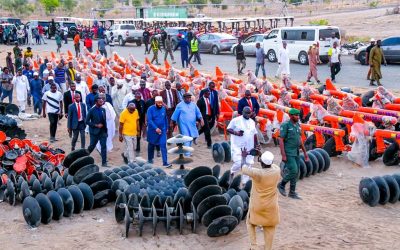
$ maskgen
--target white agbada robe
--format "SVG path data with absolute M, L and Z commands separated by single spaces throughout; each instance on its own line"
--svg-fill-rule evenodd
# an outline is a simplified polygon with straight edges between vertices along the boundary
M 28 45 L 34 45 L 33 41 L 32 30 L 30 26 L 27 30 L 28 36 Z
M 76 86 L 76 90 L 80 92 L 81 94 L 83 104 L 84 103 L 86 102 L 86 97 L 90 92 L 90 91 L 86 83 L 87 82 L 82 81 L 79 83 L 75 82 Z
M 277 77 L 281 77 L 282 74 L 290 75 L 290 65 L 289 52 L 288 48 L 284 49 L 283 47 L 279 50 L 278 55 L 278 57 L 277 58 L 279 63 L 280 63 L 278 68 L 276 74 Z
M 131 92 L 132 93 L 129 93 L 124 97 L 122 105 L 124 109 L 125 108 L 126 108 L 128 104 L 128 102 L 133 100 L 135 99 L 135 95 Z
M 128 93 L 128 92 L 127 88 L 123 85 L 122 86 L 119 90 L 117 86 L 118 85 L 114 85 L 111 90 L 111 96 L 113 103 L 114 108 L 118 116 L 124 109 L 123 102 L 125 97 Z
M 20 108 L 20 111 L 25 111 L 25 107 L 27 99 L 28 93 L 30 90 L 29 82 L 26 76 L 24 75 L 20 75 L 22 76 L 14 76 L 12 82 L 16 90 L 16 94 L 19 108 Z
M 232 129 L 235 131 L 240 131 L 240 130 L 244 131 L 243 136 L 239 136 L 233 135 L 230 136 L 231 144 L 231 153 L 233 164 L 231 168 L 231 173 L 235 173 L 240 171 L 241 169 L 242 158 L 241 153 L 241 149 L 245 148 L 249 151 L 254 148 L 254 136 L 257 132 L 254 120 L 250 119 L 245 119 L 242 115 L 231 120 L 227 128 L 228 129 Z M 254 156 L 248 155 L 246 158 L 246 163 L 249 167 L 254 164 Z M 245 183 L 250 177 L 243 175 L 242 178 L 242 182 Z
M 112 142 L 115 135 L 115 122 L 116 114 L 111 104 L 107 102 L 105 102 L 102 107 L 105 109 L 106 113 L 107 133 L 107 152 L 110 152 L 113 148 L 113 142 Z M 101 147 L 99 141 L 96 146 L 97 149 L 100 153 L 101 151 Z

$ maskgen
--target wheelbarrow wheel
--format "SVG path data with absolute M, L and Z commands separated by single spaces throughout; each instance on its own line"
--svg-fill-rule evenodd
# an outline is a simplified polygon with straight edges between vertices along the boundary
M 304 143 L 304 147 L 305 147 L 307 151 L 312 150 L 316 148 L 316 138 L 315 134 L 312 134 L 312 135 L 308 137 Z
M 383 156 L 383 163 L 387 166 L 391 166 L 398 165 L 399 163 L 399 156 L 398 158 L 399 150 L 399 146 L 397 142 L 394 142 L 384 151 Z
M 377 148 L 376 139 L 373 139 L 370 144 L 369 151 L 369 161 L 374 161 L 379 158 L 379 157 L 383 155 L 378 153 L 377 152 Z
M 336 145 L 335 141 L 333 137 L 332 137 L 328 139 L 323 147 L 324 150 L 328 153 L 330 157 L 333 157 L 338 155 L 342 152 L 336 151 Z

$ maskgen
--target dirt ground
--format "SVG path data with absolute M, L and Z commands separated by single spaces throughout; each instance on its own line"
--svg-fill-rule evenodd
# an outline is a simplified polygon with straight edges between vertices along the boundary
M 358 193 L 358 185 L 361 178 L 400 172 L 398 167 L 385 167 L 380 159 L 371 163 L 371 168 L 360 168 L 342 157 L 333 158 L 329 171 L 298 181 L 298 191 L 304 200 L 299 201 L 279 196 L 281 222 L 277 228 L 274 244 L 274 249 L 393 249 L 400 248 L 398 238 L 400 203 L 371 208 L 362 202 Z M 190 225 L 185 226 L 184 235 L 180 235 L 176 229 L 172 230 L 171 235 L 167 236 L 161 223 L 158 224 L 157 236 L 152 237 L 150 225 L 146 226 L 143 238 L 138 236 L 136 227 L 131 228 L 130 235 L 127 239 L 123 237 L 124 226 L 115 222 L 113 204 L 77 215 L 57 221 L 53 221 L 48 225 L 41 225 L 36 229 L 29 228 L 22 217 L 21 204 L 12 207 L 5 203 L 0 203 L 0 240 L 3 249 L 121 249 L 125 248 L 148 249 L 248 249 L 248 236 L 244 220 L 228 237 L 210 238 L 206 235 L 206 229 L 201 225 L 196 235 L 190 232 Z M 49 137 L 48 119 L 41 118 L 34 121 L 24 121 L 23 125 L 28 137 L 37 142 L 47 141 Z M 191 168 L 202 165 L 214 166 L 210 150 L 206 149 L 204 138 L 202 135 L 193 155 L 194 162 L 186 167 Z M 66 118 L 61 120 L 57 134 L 58 141 L 53 145 L 69 152 L 70 142 L 66 128 Z M 123 148 L 115 136 L 113 152 L 109 153 L 109 162 L 113 167 L 122 165 L 121 153 Z M 278 148 L 268 144 L 262 149 L 271 151 L 276 155 L 275 163 L 279 164 L 281 160 Z M 217 134 L 212 137 L 214 142 L 223 141 L 225 137 Z M 146 143 L 142 141 L 142 150 L 141 157 L 146 158 Z M 263 244 L 262 232 L 258 230 L 258 243 Z M 100 157 L 97 152 L 93 152 L 96 162 L 100 164 Z M 229 169 L 232 164 L 223 164 L 223 170 Z M 161 165 L 160 158 L 156 158 L 155 165 Z M 27 113 L 34 112 L 29 107 Z
M 387 15 L 387 10 L 391 11 L 394 8 L 381 8 L 377 9 L 371 9 L 356 11 L 337 13 L 318 15 L 307 17 L 300 17 L 295 19 L 295 25 L 308 25 L 310 21 L 324 19 L 328 20 L 329 25 L 339 26 L 343 34 L 360 39 L 367 40 L 372 37 L 376 39 L 382 39 L 391 36 L 397 36 L 399 31 L 398 26 L 400 22 L 400 15 Z

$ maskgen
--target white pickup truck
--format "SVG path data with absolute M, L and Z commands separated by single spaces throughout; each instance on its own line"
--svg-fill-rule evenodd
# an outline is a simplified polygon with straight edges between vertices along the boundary
M 106 38 L 108 42 L 111 36 L 110 34 L 112 31 L 114 38 L 114 42 L 118 42 L 119 46 L 123 46 L 127 43 L 136 43 L 137 46 L 141 46 L 143 37 L 143 30 L 137 30 L 134 24 L 115 24 L 110 27 L 110 29 L 105 32 Z

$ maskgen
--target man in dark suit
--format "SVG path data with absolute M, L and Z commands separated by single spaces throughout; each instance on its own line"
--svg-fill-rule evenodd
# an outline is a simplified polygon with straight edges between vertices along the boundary
M 82 94 L 80 92 L 76 90 L 76 86 L 74 82 L 71 82 L 70 85 L 70 90 L 66 91 L 64 94 L 63 98 L 64 106 L 64 111 L 66 119 L 68 116 L 68 109 L 71 103 L 72 104 L 75 100 L 75 93 L 77 93 L 80 95 Z
M 145 131 L 144 127 L 145 121 L 145 112 L 146 108 L 145 107 L 145 103 L 140 92 L 136 90 L 135 95 L 135 99 L 131 101 L 128 102 L 128 104 L 130 103 L 134 103 L 138 112 L 139 116 L 139 123 L 140 131 L 138 135 L 137 134 L 136 152 L 140 153 L 140 142 L 141 136 L 144 132 Z
M 199 135 L 204 132 L 204 133 L 208 148 L 211 148 L 212 143 L 210 129 L 214 126 L 215 120 L 215 115 L 214 115 L 210 100 L 210 92 L 208 88 L 204 90 L 203 95 L 197 102 L 197 105 L 202 115 L 204 122 L 204 124 L 199 131 Z
M 201 90 L 200 94 L 199 95 L 199 99 L 202 98 L 206 90 L 207 89 L 208 89 L 210 94 L 209 98 L 211 106 L 213 113 L 214 119 L 219 116 L 219 104 L 218 93 L 215 89 L 215 83 L 211 81 L 208 86 L 208 88 Z
M 107 140 L 107 132 L 106 113 L 105 109 L 101 107 L 104 104 L 102 98 L 97 95 L 94 99 L 95 103 L 95 106 L 89 109 L 86 119 L 86 123 L 89 127 L 90 140 L 90 144 L 87 150 L 91 153 L 94 149 L 99 141 L 100 141 L 101 150 L 102 166 L 107 168 L 107 144 L 106 146 Z
M 174 112 L 176 107 L 179 102 L 179 100 L 176 89 L 172 89 L 170 81 L 166 81 L 165 84 L 165 89 L 159 93 L 162 98 L 166 108 L 167 117 L 168 121 L 168 126 L 169 126 L 167 134 L 167 138 L 171 138 L 172 136 L 171 119 L 171 117 Z
M 79 93 L 75 93 L 75 102 L 71 104 L 68 108 L 67 124 L 68 132 L 71 138 L 71 134 L 72 136 L 71 147 L 71 151 L 75 150 L 75 146 L 78 138 L 79 133 L 80 134 L 81 144 L 81 148 L 85 148 L 85 132 L 86 122 L 85 124 L 86 116 L 86 105 L 82 102 L 81 101 L 81 96 Z
M 250 90 L 246 90 L 245 93 L 245 97 L 241 98 L 238 103 L 238 109 L 237 109 L 239 114 L 242 115 L 243 108 L 247 106 L 250 107 L 251 111 L 252 111 L 251 118 L 253 118 L 253 119 L 258 115 L 260 107 L 256 99 L 257 98 L 252 97 L 251 94 Z

